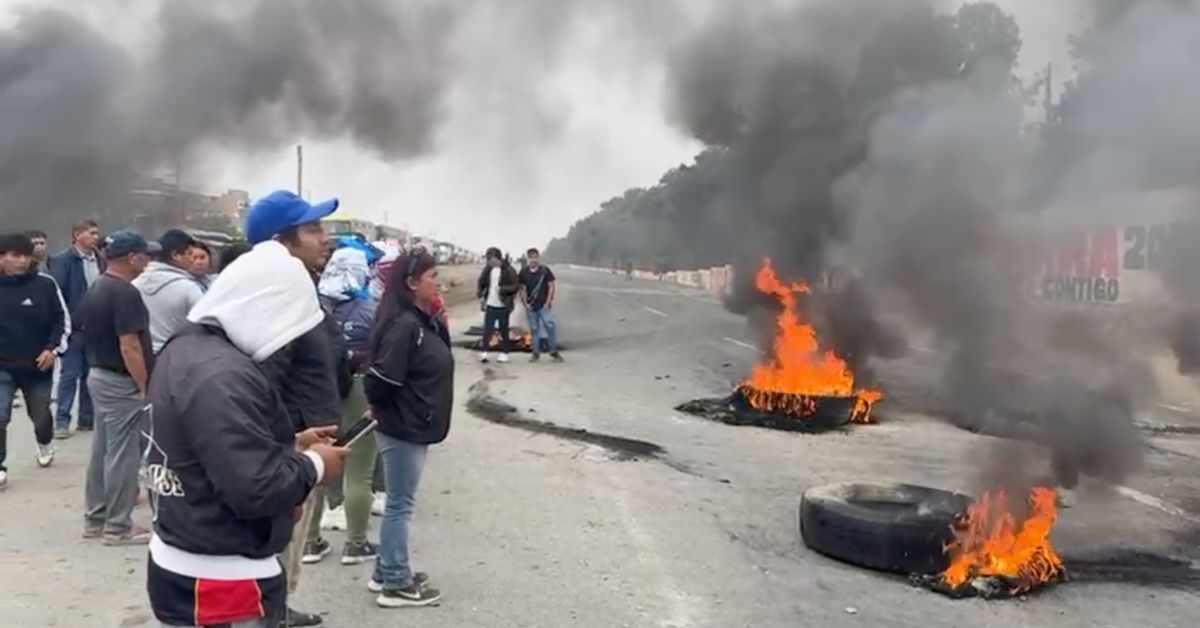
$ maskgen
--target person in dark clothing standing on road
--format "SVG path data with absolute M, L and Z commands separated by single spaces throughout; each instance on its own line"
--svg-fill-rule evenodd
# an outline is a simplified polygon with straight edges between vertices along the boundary
M 153 409 L 146 460 L 147 476 L 154 490 L 155 533 L 150 545 L 147 587 L 154 615 L 165 626 L 235 626 L 239 628 L 275 628 L 286 624 L 287 578 L 278 556 L 291 541 L 295 522 L 316 486 L 339 477 L 346 450 L 330 445 L 335 428 L 317 428 L 296 433 L 279 391 L 260 365 L 304 334 L 318 327 L 323 318 L 308 271 L 281 243 L 267 240 L 226 267 L 188 317 L 192 324 L 169 341 L 159 355 L 148 394 Z
M 263 361 L 260 367 L 279 392 L 291 418 L 296 432 L 317 427 L 337 426 L 340 422 L 341 400 L 348 392 L 352 381 L 340 331 L 332 314 L 322 309 L 322 323 L 302 334 L 285 349 Z M 340 203 L 335 199 L 313 205 L 291 192 L 277 191 L 254 203 L 246 219 L 245 232 L 248 241 L 257 250 L 261 247 L 279 245 L 291 256 L 299 260 L 310 276 L 306 292 L 317 298 L 316 282 L 330 255 L 329 238 L 320 223 L 320 219 L 334 212 Z M 313 492 L 303 508 L 293 536 L 282 557 L 287 577 L 289 594 L 294 594 L 298 587 L 305 544 L 305 533 L 324 495 L 323 488 Z M 289 626 L 316 626 L 322 623 L 321 615 L 288 608 L 286 620 Z
M 546 329 L 548 347 L 552 358 L 561 363 L 562 359 L 557 348 L 556 324 L 553 314 L 552 307 L 556 293 L 555 275 L 549 267 L 541 264 L 539 250 L 531 247 L 526 253 L 526 264 L 519 273 L 520 289 L 522 300 L 527 310 L 527 316 L 530 326 L 532 349 L 531 361 L 539 361 L 541 347 L 540 332 L 542 327 Z
M 82 332 L 89 365 L 88 385 L 95 405 L 97 421 L 87 473 L 85 497 L 85 538 L 102 537 L 104 545 L 146 544 L 151 531 L 133 525 L 131 514 L 136 502 L 141 433 L 146 429 L 146 392 L 153 361 L 148 313 L 139 291 L 131 283 L 148 265 L 151 255 L 160 251 L 159 246 L 130 231 L 120 231 L 109 236 L 105 250 L 107 269 L 92 285 L 82 303 L 78 322 Z
M 510 317 L 519 285 L 517 274 L 498 248 L 492 247 L 486 251 L 486 265 L 477 282 L 477 297 L 481 302 L 484 313 L 483 340 L 480 361 L 486 364 L 489 360 L 488 349 L 494 326 L 498 329 L 500 338 L 497 347 L 500 353 L 498 360 L 502 363 L 508 362 L 508 351 L 510 344 Z
M 436 259 L 426 253 L 403 257 L 392 267 L 368 345 L 370 364 L 363 385 L 373 417 L 378 421 L 376 440 L 383 459 L 387 501 L 381 526 L 378 566 L 367 587 L 378 594 L 377 604 L 384 608 L 431 605 L 440 600 L 440 592 L 428 586 L 428 576 L 414 571 L 409 562 L 409 527 L 428 446 L 443 441 L 449 433 L 453 400 L 454 361 L 450 349 L 448 332 L 432 312 L 432 301 L 440 292 Z
M 54 278 L 62 292 L 72 320 L 78 320 L 80 307 L 89 288 L 105 270 L 106 262 L 98 252 L 100 233 L 96 221 L 84 220 L 75 225 L 72 234 L 72 245 L 65 250 L 51 257 L 48 266 L 50 275 Z M 81 431 L 93 430 L 94 416 L 92 401 L 87 384 L 89 368 L 81 332 L 77 324 L 69 338 L 67 351 L 62 355 L 57 397 L 55 438 L 70 438 L 71 411 L 75 401 L 77 386 L 79 391 L 79 406 L 77 428 Z
M 34 424 L 37 447 L 36 458 L 38 466 L 47 467 L 53 462 L 53 420 L 50 410 L 53 366 L 57 355 L 66 349 L 66 338 L 70 332 L 70 320 L 60 293 L 53 279 L 39 273 L 33 265 L 34 244 L 27 236 L 19 234 L 0 235 L 0 489 L 7 488 L 7 432 L 15 394 L 19 389 L 24 396 L 30 417 Z

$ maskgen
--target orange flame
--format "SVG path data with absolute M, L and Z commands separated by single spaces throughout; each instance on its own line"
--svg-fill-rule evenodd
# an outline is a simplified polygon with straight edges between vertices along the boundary
M 1009 507 L 1005 491 L 985 492 L 955 525 L 956 537 L 946 549 L 951 558 L 950 566 L 942 573 L 943 581 L 956 588 L 975 578 L 993 576 L 1003 577 L 1014 583 L 1008 591 L 1014 595 L 1028 591 L 1038 584 L 1056 580 L 1064 574 L 1062 562 L 1050 543 L 1049 535 L 1057 516 L 1055 489 L 1047 487 L 1034 487 L 1031 492 L 1029 513 L 1018 526 Z
M 516 330 L 510 330 L 510 347 L 516 347 L 526 351 L 532 349 L 532 333 L 527 331 L 522 333 Z M 499 347 L 501 343 L 501 334 L 497 331 L 490 334 L 487 341 L 487 347 L 493 349 Z
M 868 424 L 872 405 L 884 396 L 879 390 L 855 390 L 854 377 L 845 361 L 833 350 L 821 351 L 814 327 L 805 323 L 795 295 L 811 292 L 805 282 L 785 284 L 777 276 L 768 257 L 756 276 L 756 289 L 776 298 L 784 309 L 777 319 L 778 328 L 771 357 L 766 362 L 754 365 L 750 376 L 742 385 L 741 389 L 748 403 L 757 409 L 803 416 L 814 413 L 816 397 L 856 397 L 853 420 Z

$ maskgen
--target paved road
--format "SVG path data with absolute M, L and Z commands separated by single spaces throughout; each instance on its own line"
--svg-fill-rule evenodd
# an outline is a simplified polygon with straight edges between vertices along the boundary
M 670 559 L 660 561 L 664 599 L 689 598 L 699 625 L 874 625 L 886 617 L 890 625 L 1092 626 L 1184 625 L 1199 601 L 1191 594 L 1104 584 L 1073 584 L 1024 604 L 991 605 L 984 616 L 978 603 L 950 603 L 911 589 L 902 582 L 839 565 L 811 553 L 797 539 L 796 505 L 803 488 L 828 481 L 897 480 L 972 492 L 983 486 L 978 461 L 1004 450 L 1004 441 L 967 433 L 917 411 L 936 390 L 943 358 L 928 346 L 918 346 L 905 360 L 879 366 L 881 379 L 896 402 L 882 408 L 886 422 L 847 433 L 807 436 L 713 424 L 673 412 L 670 408 L 689 398 L 724 395 L 759 355 L 747 325 L 702 292 L 655 282 L 632 281 L 605 273 L 562 270 L 557 310 L 565 343 L 574 346 L 565 365 L 511 364 L 502 371 L 513 378 L 494 383 L 497 393 L 532 416 L 663 445 L 678 468 L 664 465 L 627 490 L 626 503 L 641 534 Z M 1196 524 L 1200 521 L 1200 440 L 1186 436 L 1154 436 L 1146 472 L 1118 488 L 1093 485 L 1075 492 L 1055 531 L 1059 547 L 1067 556 L 1102 557 L 1127 549 L 1200 559 Z M 1161 409 L 1143 420 L 1196 426 L 1196 418 Z M 1153 609 L 1141 604 L 1149 592 L 1155 596 Z
M 971 491 L 979 485 L 978 460 L 997 451 L 999 441 L 963 432 L 899 404 L 887 410 L 887 422 L 842 433 L 808 436 L 712 424 L 670 410 L 688 398 L 723 394 L 757 356 L 744 324 L 704 294 L 674 286 L 562 269 L 558 307 L 568 363 L 493 365 L 492 393 L 516 405 L 526 417 L 658 443 L 666 449 L 666 460 L 620 461 L 599 447 L 486 422 L 459 410 L 450 440 L 431 455 L 419 500 L 414 539 L 417 566 L 430 571 L 447 596 L 441 608 L 380 612 L 362 586 L 368 570 L 326 563 L 306 569 L 296 605 L 327 613 L 327 626 L 387 626 L 417 622 L 425 626 L 753 627 L 813 626 L 1158 627 L 1195 626 L 1197 592 L 1108 582 L 1071 583 L 1021 603 L 954 602 L 910 587 L 904 580 L 832 562 L 806 549 L 799 539 L 795 511 L 802 490 L 815 484 L 852 480 L 897 480 Z M 104 548 L 78 539 L 79 509 L 89 436 L 66 440 L 54 468 L 34 469 L 28 421 L 18 412 L 10 436 L 12 487 L 0 496 L 4 522 L 0 529 L 0 626 L 153 626 L 144 606 L 144 550 Z M 1081 493 L 1055 529 L 1056 544 L 1067 557 L 1106 557 L 1127 549 L 1200 559 L 1196 526 L 1200 447 L 1192 436 L 1156 436 L 1148 470 L 1119 492 L 1099 487 Z M 895 399 L 918 399 L 933 388 L 940 356 L 917 351 L 907 360 L 880 370 Z M 483 374 L 471 353 L 460 351 L 457 387 L 460 403 Z M 453 326 L 462 330 L 479 315 L 468 306 L 453 312 Z M 1164 413 L 1163 422 L 1191 420 Z

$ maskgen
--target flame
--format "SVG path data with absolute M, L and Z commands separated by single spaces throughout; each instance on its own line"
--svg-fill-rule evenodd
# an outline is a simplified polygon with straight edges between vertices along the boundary
M 754 365 L 750 377 L 739 387 L 749 404 L 760 410 L 806 416 L 815 412 L 816 397 L 856 397 L 852 420 L 869 424 L 872 405 L 884 397 L 880 390 L 856 390 L 854 377 L 845 361 L 833 350 L 821 351 L 814 327 L 805 323 L 795 296 L 811 292 L 805 282 L 786 284 L 779 279 L 767 257 L 755 278 L 757 289 L 776 298 L 784 309 L 777 319 L 777 332 L 771 357 L 763 363 Z
M 532 347 L 532 335 L 530 331 L 520 332 L 517 330 L 510 330 L 510 347 L 529 351 Z M 487 344 L 488 348 L 493 349 L 499 347 L 501 336 L 499 332 L 492 332 L 488 337 Z
M 951 557 L 951 564 L 942 574 L 942 579 L 950 586 L 956 588 L 976 578 L 991 576 L 1003 577 L 1013 583 L 1008 591 L 1014 595 L 1028 591 L 1038 584 L 1055 580 L 1064 575 L 1062 561 L 1051 545 L 1049 535 L 1057 516 L 1055 489 L 1047 487 L 1033 487 L 1029 500 L 1030 510 L 1019 526 L 1009 508 L 1006 491 L 985 492 L 955 524 L 956 539 L 948 545 L 947 552 Z

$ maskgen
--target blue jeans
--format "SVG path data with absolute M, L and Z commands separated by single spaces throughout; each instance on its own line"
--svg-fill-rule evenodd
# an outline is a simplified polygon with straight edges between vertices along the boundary
M 551 309 L 546 308 L 536 311 L 532 309 L 528 311 L 528 317 L 533 344 L 532 349 L 534 354 L 540 353 L 541 346 L 540 339 L 540 328 L 545 326 L 549 350 L 552 354 L 557 352 L 556 329 L 556 323 Z
M 79 391 L 79 404 L 78 427 L 92 428 L 94 424 L 94 414 L 92 401 L 87 384 L 89 367 L 84 349 L 82 336 L 76 332 L 70 337 L 67 351 L 61 357 L 61 370 L 57 395 L 56 428 L 62 430 L 69 429 L 71 421 L 71 411 L 74 404 L 77 384 Z
M 383 463 L 387 499 L 380 530 L 377 576 L 387 589 L 401 589 L 413 585 L 413 572 L 409 559 L 409 527 L 415 503 L 415 498 L 427 452 L 427 445 L 413 443 L 395 438 L 376 432 L 375 436 Z

